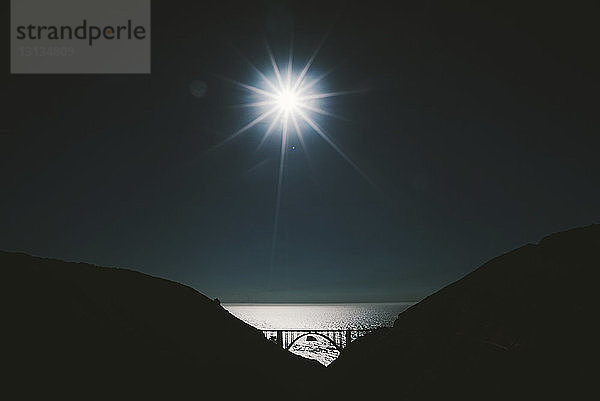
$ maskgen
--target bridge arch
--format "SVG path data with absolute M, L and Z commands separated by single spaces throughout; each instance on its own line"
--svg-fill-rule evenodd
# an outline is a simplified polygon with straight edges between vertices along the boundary
M 320 333 L 314 332 L 307 332 L 303 333 L 297 337 L 292 341 L 290 343 L 286 348 L 286 350 L 290 350 L 293 345 L 300 339 L 307 336 L 317 336 L 321 337 L 325 339 L 336 348 L 337 351 L 341 353 L 342 349 L 335 341 L 326 335 Z

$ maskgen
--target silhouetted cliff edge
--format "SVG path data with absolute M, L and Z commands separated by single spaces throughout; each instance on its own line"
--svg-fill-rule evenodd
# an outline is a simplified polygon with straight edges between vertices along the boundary
M 598 362 L 591 350 L 596 348 L 597 300 L 598 287 L 597 274 L 600 267 L 600 224 L 549 235 L 536 245 L 529 244 L 491 260 L 470 274 L 425 299 L 400 315 L 391 329 L 368 336 L 352 344 L 329 368 L 335 378 L 348 384 L 338 396 L 354 399 L 363 396 L 385 399 L 555 399 L 559 397 L 566 399 L 581 399 L 592 390 L 597 391 L 595 383 Z
M 306 381 L 316 380 L 323 370 L 321 365 L 286 352 L 264 338 L 260 332 L 232 316 L 218 304 L 189 287 L 132 271 L 33 257 L 20 253 L 0 252 L 0 264 L 2 268 L 3 316 L 2 326 L 4 342 L 3 366 L 10 372 L 2 381 L 12 385 L 21 397 L 41 399 L 70 398 L 87 399 L 154 398 L 171 399 L 191 396 L 197 399 L 261 399 L 298 398 L 309 395 L 310 385 L 301 393 L 287 381 L 293 377 L 301 377 Z

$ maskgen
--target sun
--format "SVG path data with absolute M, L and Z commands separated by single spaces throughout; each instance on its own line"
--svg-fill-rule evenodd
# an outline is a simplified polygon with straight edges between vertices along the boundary
M 299 105 L 299 97 L 296 91 L 289 89 L 285 89 L 278 94 L 276 103 L 279 108 L 284 112 L 293 112 Z
M 347 161 L 356 169 L 356 167 L 342 151 L 333 142 L 317 122 L 317 116 L 339 117 L 325 109 L 330 98 L 364 91 L 359 90 L 332 92 L 323 92 L 319 90 L 324 79 L 332 70 L 326 72 L 318 76 L 311 76 L 310 70 L 317 54 L 321 48 L 322 42 L 301 69 L 295 70 L 293 52 L 291 47 L 287 61 L 287 65 L 280 67 L 267 44 L 267 50 L 272 70 L 263 72 L 248 60 L 246 61 L 256 73 L 258 79 L 254 85 L 223 77 L 228 81 L 248 91 L 250 96 L 249 102 L 237 106 L 256 110 L 257 114 L 255 118 L 213 147 L 219 147 L 258 125 L 267 123 L 267 128 L 262 137 L 259 147 L 274 133 L 278 133 L 285 142 L 288 135 L 295 133 L 300 145 L 305 148 L 304 144 L 303 131 L 313 131 L 332 147 Z

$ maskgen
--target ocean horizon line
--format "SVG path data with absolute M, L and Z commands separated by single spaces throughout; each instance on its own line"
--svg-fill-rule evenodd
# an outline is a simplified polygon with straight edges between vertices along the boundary
M 360 304 L 415 304 L 419 302 L 415 300 L 403 301 L 349 301 L 323 302 L 315 301 L 293 302 L 228 302 L 222 301 L 221 304 L 224 305 L 337 305 Z

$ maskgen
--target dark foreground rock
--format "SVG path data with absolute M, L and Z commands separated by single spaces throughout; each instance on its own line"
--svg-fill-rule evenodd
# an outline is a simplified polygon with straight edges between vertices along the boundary
M 600 268 L 600 225 L 594 225 L 548 236 L 536 245 L 526 245 L 490 261 L 468 275 L 427 298 L 400 315 L 391 329 L 368 336 L 352 344 L 330 368 L 332 382 L 339 383 L 335 391 L 337 399 L 439 399 L 583 399 L 598 391 L 595 383 L 598 363 L 596 356 L 598 305 L 598 272 Z
M 216 302 L 186 286 L 132 271 L 33 257 L 18 253 L 0 252 L 3 304 L 2 328 L 3 334 L 3 365 L 5 369 L 3 392 L 10 390 L 20 398 L 47 399 L 75 398 L 134 399 L 152 398 L 171 399 L 295 399 L 310 396 L 313 382 L 317 383 L 324 370 L 320 364 L 298 357 L 279 348 L 255 329 L 232 316 Z M 305 385 L 300 391 L 289 382 L 299 377 Z

